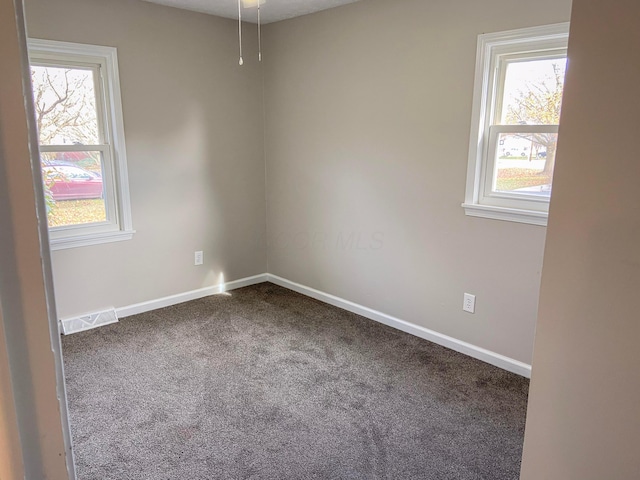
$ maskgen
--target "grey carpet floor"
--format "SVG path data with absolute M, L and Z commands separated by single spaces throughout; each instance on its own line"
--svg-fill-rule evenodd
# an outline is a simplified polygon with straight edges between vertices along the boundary
M 518 478 L 523 438 L 528 385 L 527 380 L 426 341 L 268 283 L 253 286 L 123 319 L 120 323 L 62 338 L 77 470 L 79 480 L 199 479 L 391 479 L 512 480 Z

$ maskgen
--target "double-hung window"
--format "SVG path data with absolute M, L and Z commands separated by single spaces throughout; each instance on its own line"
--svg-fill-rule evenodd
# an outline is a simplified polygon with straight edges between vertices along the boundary
M 542 225 L 546 225 L 555 162 L 559 120 L 567 59 L 568 23 L 499 33 L 479 35 L 478 43 L 473 113 L 466 195 L 463 206 L 467 215 Z
M 133 236 L 130 208 L 116 48 L 32 39 L 28 41 L 34 102 L 51 245 L 53 249 L 68 248 L 129 239 Z

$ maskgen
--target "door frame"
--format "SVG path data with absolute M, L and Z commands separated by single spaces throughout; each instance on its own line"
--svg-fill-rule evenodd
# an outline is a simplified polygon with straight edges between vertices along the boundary
M 23 0 L 0 1 L 0 166 L 0 285 L 0 377 L 4 393 L 0 407 L 0 443 L 6 441 L 11 447 L 6 451 L 7 471 L 0 471 L 10 479 L 28 478 L 75 479 L 75 473 L 65 386 L 60 336 L 56 311 L 49 240 L 30 77 Z

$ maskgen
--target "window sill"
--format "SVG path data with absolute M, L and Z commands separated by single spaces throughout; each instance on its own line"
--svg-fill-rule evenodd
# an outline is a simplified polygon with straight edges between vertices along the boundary
M 52 251 L 94 245 L 128 240 L 132 239 L 135 232 L 135 230 L 128 230 L 124 231 L 120 231 L 103 233 L 96 233 L 63 238 L 50 239 L 50 245 Z
M 539 211 L 507 208 L 486 205 L 463 203 L 462 206 L 467 216 L 480 217 L 499 220 L 542 226 L 546 227 L 547 223 L 548 213 Z

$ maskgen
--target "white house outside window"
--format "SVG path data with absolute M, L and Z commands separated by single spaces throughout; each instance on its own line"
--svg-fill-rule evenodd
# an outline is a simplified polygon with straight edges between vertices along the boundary
M 473 114 L 466 196 L 463 206 L 467 215 L 545 225 L 552 188 L 552 179 L 555 162 L 559 119 L 567 60 L 568 23 L 499 33 L 479 35 L 478 44 Z
M 130 211 L 125 147 L 116 52 L 116 48 L 31 39 L 29 49 L 36 121 L 38 129 L 42 172 L 52 249 L 67 248 L 130 239 L 133 234 Z

